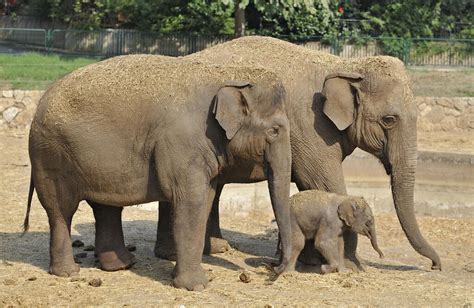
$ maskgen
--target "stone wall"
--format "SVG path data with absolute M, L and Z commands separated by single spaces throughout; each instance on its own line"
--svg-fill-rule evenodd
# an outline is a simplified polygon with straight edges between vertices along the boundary
M 416 97 L 419 112 L 418 121 L 418 131 L 474 131 L 474 97 Z
M 416 97 L 419 112 L 418 123 L 418 131 L 467 131 L 474 132 L 474 97 Z M 29 127 L 38 102 L 44 91 L 37 91 L 9 90 L 0 92 L 0 128 L 17 127 Z
M 5 90 L 0 93 L 0 128 L 15 127 L 28 127 L 30 124 L 34 115 L 38 103 L 44 91 L 40 91 L 34 90 L 35 91 L 13 90 Z

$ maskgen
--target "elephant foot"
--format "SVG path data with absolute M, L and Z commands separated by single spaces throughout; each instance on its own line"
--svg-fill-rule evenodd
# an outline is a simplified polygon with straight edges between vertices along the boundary
M 355 256 L 349 258 L 347 257 L 344 258 L 344 265 L 346 268 L 351 270 L 356 273 L 359 272 L 364 272 L 365 270 L 365 269 L 360 262 L 360 260 Z
M 76 264 L 55 264 L 50 266 L 49 273 L 56 276 L 63 277 L 70 277 L 77 276 L 80 270 L 80 267 Z
M 321 273 L 323 274 L 327 274 L 335 272 L 337 269 L 337 267 L 330 266 L 329 264 L 325 264 L 321 265 Z
M 206 241 L 206 248 L 205 246 L 204 253 L 206 254 L 210 254 L 223 253 L 230 250 L 232 248 L 231 247 L 227 240 L 224 239 L 219 237 L 210 237 L 209 242 Z M 208 242 L 209 244 L 208 246 L 207 244 Z
M 100 263 L 102 269 L 106 271 L 115 271 L 127 269 L 137 262 L 136 261 L 135 256 L 127 250 L 121 253 L 117 253 L 116 251 L 108 251 L 99 253 L 98 255 Z
M 205 289 L 209 281 L 204 271 L 200 265 L 198 270 L 193 270 L 176 273 L 173 280 L 173 284 L 176 288 L 185 289 L 191 291 L 201 291 Z

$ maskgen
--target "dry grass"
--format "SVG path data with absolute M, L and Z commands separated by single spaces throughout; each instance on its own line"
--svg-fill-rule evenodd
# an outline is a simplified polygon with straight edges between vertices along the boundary
M 408 71 L 411 79 L 412 88 L 415 96 L 456 97 L 474 96 L 474 69 L 470 68 L 456 69 L 457 68 L 449 69 L 426 68 L 420 67 L 410 67 Z

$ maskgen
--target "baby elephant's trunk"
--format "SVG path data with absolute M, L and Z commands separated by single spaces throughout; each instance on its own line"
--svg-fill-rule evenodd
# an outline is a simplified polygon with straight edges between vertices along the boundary
M 375 228 L 375 224 L 372 224 L 370 228 L 369 229 L 370 238 L 371 244 L 375 251 L 378 252 L 380 258 L 384 258 L 384 256 L 383 252 L 379 249 L 377 241 L 376 233 Z

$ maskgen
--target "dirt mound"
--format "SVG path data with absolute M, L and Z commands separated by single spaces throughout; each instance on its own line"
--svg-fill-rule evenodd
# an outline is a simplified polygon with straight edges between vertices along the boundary
M 228 81 L 235 80 L 248 82 L 259 85 L 263 83 L 266 87 L 270 87 L 281 84 L 275 74 L 263 68 L 228 65 L 208 64 L 191 60 L 153 55 L 129 55 L 116 57 L 87 66 L 71 73 L 54 84 L 41 100 L 39 110 L 46 107 L 40 106 L 47 103 L 47 112 L 66 120 L 85 110 L 91 109 L 90 112 L 94 113 L 104 109 L 97 106 L 114 106 L 114 108 L 133 109 L 133 105 L 147 103 L 154 104 L 171 101 L 176 106 L 187 103 L 190 91 L 210 86 L 217 89 Z M 133 100 L 127 99 L 134 96 Z

